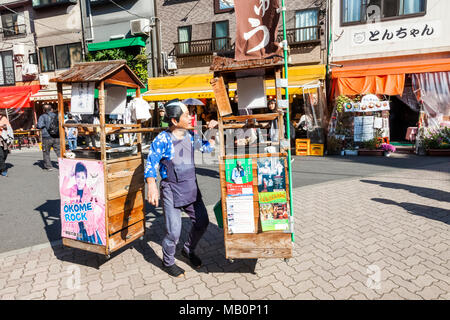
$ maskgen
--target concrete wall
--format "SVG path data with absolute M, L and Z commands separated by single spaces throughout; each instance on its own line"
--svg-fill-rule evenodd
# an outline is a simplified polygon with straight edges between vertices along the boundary
M 371 24 L 361 24 L 346 26 L 341 25 L 341 15 L 340 0 L 333 0 L 331 13 L 332 35 L 331 60 L 336 63 L 343 62 L 348 65 L 347 61 L 353 60 L 357 60 L 364 63 L 364 60 L 371 59 L 383 60 L 387 57 L 394 58 L 389 61 L 401 60 L 400 56 L 423 55 L 427 55 L 450 56 L 450 20 L 448 17 L 450 10 L 450 1 L 434 0 L 427 0 L 426 14 L 423 16 L 398 19 L 387 21 L 382 21 Z M 433 27 L 433 34 L 429 36 L 425 33 L 425 36 L 420 36 L 427 25 L 429 32 Z M 399 33 L 402 39 L 397 37 L 397 32 L 402 28 L 406 29 L 407 35 L 405 37 L 403 32 Z M 420 34 L 413 38 L 410 32 L 414 29 L 419 30 Z M 388 40 L 388 37 L 382 38 L 387 30 L 387 35 L 393 34 L 392 40 Z M 378 41 L 369 41 L 370 37 L 380 31 L 377 37 L 372 37 L 373 40 L 378 38 Z
M 31 1 L 4 0 L 0 0 L 0 4 L 8 5 L 15 4 L 10 7 L 13 10 L 24 16 L 23 21 L 26 26 L 26 35 L 19 35 L 4 37 L 3 32 L 0 32 L 0 51 L 8 51 L 13 50 L 14 45 L 20 44 L 25 46 L 25 55 L 23 58 L 24 62 L 29 62 L 29 54 L 35 53 L 36 48 L 35 44 L 34 35 L 34 25 L 29 19 L 32 13 Z M 20 63 L 14 62 L 15 68 L 15 78 L 16 84 L 22 82 L 36 79 L 33 77 L 28 77 L 26 78 L 22 76 L 22 64 Z M 9 13 L 9 11 L 3 7 L 0 7 L 0 11 L 3 13 Z

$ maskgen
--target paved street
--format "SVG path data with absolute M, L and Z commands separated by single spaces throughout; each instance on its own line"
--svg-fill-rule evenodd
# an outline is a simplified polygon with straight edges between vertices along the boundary
M 25 152 L 10 155 L 9 161 L 13 166 L 10 170 L 10 177 L 0 180 L 2 195 L 7 194 L 0 210 L 1 239 L 0 262 L 0 299 L 349 299 L 450 299 L 450 167 L 448 158 L 418 157 L 398 154 L 392 158 L 346 157 L 304 158 L 296 157 L 293 166 L 294 181 L 295 227 L 294 257 L 287 262 L 280 259 L 238 260 L 232 264 L 224 258 L 223 230 L 218 228 L 212 207 L 218 199 L 218 185 L 216 166 L 200 166 L 199 183 L 209 210 L 211 224 L 197 250 L 205 264 L 200 270 L 194 270 L 178 255 L 186 274 L 185 279 L 172 279 L 161 270 L 161 242 L 165 231 L 160 209 L 152 210 L 148 208 L 145 239 L 114 253 L 108 261 L 101 256 L 69 248 L 62 248 L 59 241 L 59 204 L 57 172 L 42 172 L 39 167 L 40 152 Z M 184 215 L 181 245 L 185 239 L 190 226 L 188 218 Z

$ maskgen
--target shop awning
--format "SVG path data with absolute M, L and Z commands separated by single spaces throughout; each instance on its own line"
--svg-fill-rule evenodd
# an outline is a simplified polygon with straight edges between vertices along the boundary
M 196 99 L 207 98 L 214 98 L 214 94 L 210 82 L 213 76 L 212 72 L 211 74 L 206 74 L 184 75 L 167 77 L 149 78 L 148 83 L 148 91 L 143 94 L 143 98 L 148 101 L 161 101 L 175 99 L 198 98 Z M 289 94 L 301 94 L 302 90 L 301 86 L 309 82 L 317 80 L 324 79 L 326 73 L 324 65 L 316 65 L 312 66 L 301 66 L 289 68 L 288 72 L 289 80 Z M 267 95 L 275 95 L 275 80 L 267 80 L 266 85 Z M 234 96 L 236 89 L 236 83 L 232 83 L 229 88 L 230 94 L 230 98 Z
M 40 90 L 36 93 L 32 95 L 31 96 L 30 100 L 34 102 L 40 101 L 47 102 L 53 102 L 58 100 L 57 90 L 56 89 L 50 90 L 52 89 L 43 89 L 41 90 Z M 71 98 L 71 87 L 67 87 L 63 89 L 63 99 L 66 100 L 70 100 Z
M 334 67 L 332 70 L 332 77 L 337 83 L 337 87 L 339 94 L 349 95 L 364 94 L 370 93 L 374 94 L 401 95 L 404 89 L 405 74 L 424 73 L 433 72 L 450 71 L 450 58 L 445 59 L 433 59 L 397 62 L 393 63 L 376 64 L 360 66 L 342 67 L 343 68 Z
M 0 87 L 0 108 L 14 108 L 18 109 L 25 108 L 31 108 L 30 102 L 30 98 L 32 94 L 37 92 L 40 88 L 40 85 L 32 85 L 30 86 L 24 86 L 4 87 Z
M 132 37 L 130 38 L 120 39 L 116 40 L 104 41 L 106 42 L 90 43 L 88 45 L 88 51 L 96 51 L 100 50 L 118 48 L 134 46 L 138 46 L 145 47 L 146 45 L 145 39 L 142 37 Z

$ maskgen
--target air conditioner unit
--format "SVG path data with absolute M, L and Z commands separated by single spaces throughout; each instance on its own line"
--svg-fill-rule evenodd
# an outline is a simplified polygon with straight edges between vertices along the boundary
M 20 56 L 24 56 L 25 54 L 25 45 L 23 44 L 14 44 L 13 48 L 13 52 L 15 56 L 20 55 Z
M 141 34 L 147 35 L 149 34 L 151 30 L 150 21 L 149 19 L 137 19 L 135 20 L 131 20 L 130 22 L 130 26 L 131 34 L 134 35 L 143 35 Z
M 35 64 L 33 64 L 25 63 L 22 69 L 22 75 L 24 76 L 28 76 L 37 75 L 38 73 L 38 66 Z
M 167 59 L 167 69 L 170 70 L 175 70 L 177 69 L 176 58 L 175 56 L 168 56 Z

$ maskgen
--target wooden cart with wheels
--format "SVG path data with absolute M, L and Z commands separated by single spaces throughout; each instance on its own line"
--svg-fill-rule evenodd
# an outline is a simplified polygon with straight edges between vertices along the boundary
M 61 155 L 59 159 L 60 167 L 60 191 L 64 183 L 64 166 L 75 166 L 79 163 L 81 168 L 93 168 L 98 164 L 99 171 L 94 174 L 87 174 L 87 179 L 97 179 L 95 185 L 91 185 L 91 189 L 84 189 L 81 194 L 89 193 L 89 198 L 76 197 L 76 188 L 81 189 L 78 185 L 74 186 L 61 196 L 61 203 L 62 241 L 64 246 L 70 247 L 105 255 L 108 259 L 111 253 L 136 240 L 143 237 L 145 228 L 144 207 L 144 165 L 141 153 L 142 134 L 140 124 L 105 124 L 106 100 L 105 91 L 113 86 L 118 86 L 136 89 L 136 96 L 140 98 L 140 89 L 145 86 L 126 64 L 124 60 L 111 61 L 93 62 L 77 64 L 70 69 L 51 81 L 57 83 L 58 99 L 58 109 Z M 93 83 L 98 91 L 99 124 L 64 124 L 63 93 L 63 85 L 69 85 L 80 84 Z M 66 148 L 65 128 L 75 127 L 87 134 L 91 131 L 100 135 L 100 148 L 86 149 L 76 153 L 68 152 Z M 113 150 L 107 148 L 106 136 L 112 134 L 121 134 L 125 132 L 135 132 L 137 140 L 131 142 L 131 147 L 135 152 L 114 156 Z M 88 234 L 94 227 L 95 231 L 93 237 Z M 95 216 L 96 222 L 88 221 Z
M 284 123 L 283 112 L 236 116 L 232 114 L 227 88 L 240 77 L 263 76 L 265 80 L 275 79 L 277 105 L 281 104 L 281 89 L 278 85 L 283 65 L 282 59 L 276 58 L 236 62 L 233 59 L 215 56 L 211 69 L 215 73 L 211 83 L 217 101 L 220 145 L 219 164 L 222 204 L 222 210 L 225 250 L 225 256 L 231 263 L 235 259 L 282 258 L 286 261 L 292 257 L 293 244 L 291 239 L 292 225 L 292 217 L 287 218 L 287 228 L 280 228 L 279 230 L 263 231 L 263 222 L 265 211 L 261 208 L 267 203 L 261 204 L 270 197 L 276 197 L 282 195 L 283 208 L 287 209 L 289 204 L 289 176 L 287 172 L 287 154 L 280 142 L 284 140 Z M 236 215 L 230 211 L 231 203 L 244 198 L 242 194 L 235 198 L 232 190 L 235 186 L 229 182 L 229 162 L 238 160 L 244 161 L 251 170 L 253 179 L 246 185 L 247 200 L 245 208 L 253 211 L 254 230 L 250 232 L 241 231 L 235 233 L 229 224 L 236 224 Z M 269 122 L 278 120 L 278 141 L 266 143 L 258 142 L 253 149 L 235 147 L 235 142 L 227 140 L 227 131 L 238 129 L 267 128 Z M 278 163 L 284 163 L 284 168 L 278 182 L 282 184 L 285 190 L 278 193 L 269 192 L 261 187 L 261 176 L 258 171 L 259 160 L 268 159 L 277 159 Z M 245 88 L 238 88 L 239 97 Z M 239 188 L 238 193 L 244 190 Z

